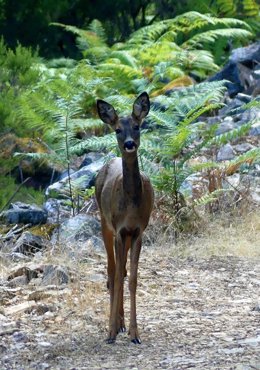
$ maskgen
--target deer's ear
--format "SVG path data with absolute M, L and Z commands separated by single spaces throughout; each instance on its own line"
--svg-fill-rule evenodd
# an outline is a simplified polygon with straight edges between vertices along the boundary
M 115 110 L 112 105 L 102 100 L 97 100 L 97 108 L 98 114 L 101 120 L 105 123 L 110 125 L 114 125 L 116 122 L 118 118 L 117 114 Z
M 142 94 L 138 96 L 133 105 L 133 110 L 132 115 L 139 120 L 141 120 L 148 115 L 150 108 L 150 102 L 148 94 L 145 92 L 142 93 Z

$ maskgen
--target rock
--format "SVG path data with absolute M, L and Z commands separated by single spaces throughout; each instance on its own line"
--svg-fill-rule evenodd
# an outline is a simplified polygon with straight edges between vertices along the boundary
M 25 275 L 21 275 L 23 276 L 19 276 L 14 278 L 9 282 L 8 286 L 13 288 L 22 286 L 27 285 L 29 281 L 27 276 Z
M 11 168 L 12 177 L 13 176 L 19 184 L 27 178 L 29 179 L 24 186 L 30 186 L 36 189 L 46 188 L 45 187 L 50 184 L 51 179 L 56 179 L 58 175 L 57 170 L 51 166 L 50 161 L 44 160 L 42 159 L 30 158 L 27 156 L 23 156 L 19 161 L 19 165 Z M 13 158 L 16 152 L 23 153 L 46 153 L 46 146 L 38 140 L 31 137 L 18 137 L 11 133 L 5 135 L 1 135 L 0 142 L 1 151 L 1 155 L 2 159 L 10 160 L 10 158 Z
M 42 281 L 41 285 L 57 285 L 68 284 L 70 280 L 69 274 L 67 268 L 62 266 L 48 265 L 44 268 L 44 269 Z
M 255 63 L 260 62 L 260 42 L 256 42 L 246 47 L 241 47 L 233 50 L 229 59 L 231 62 L 238 63 L 251 62 Z
M 233 50 L 228 62 L 221 71 L 217 73 L 213 76 L 209 78 L 209 81 L 219 81 L 224 79 L 228 81 L 226 84 L 228 91 L 229 95 L 233 97 L 239 93 L 246 91 L 252 92 L 254 90 L 257 83 L 257 78 L 254 73 L 254 71 L 259 63 L 260 47 L 260 41 L 248 46 L 249 47 L 238 48 Z
M 97 162 L 103 158 L 104 158 L 104 155 L 100 153 L 96 152 L 90 152 L 84 156 L 83 160 L 80 166 L 80 170 L 83 167 L 87 166 L 93 163 Z
M 252 188 L 251 195 L 251 196 L 254 202 L 258 204 L 260 204 L 260 186 L 255 187 L 253 190 Z
M 70 178 L 74 185 L 77 184 L 77 190 L 84 190 L 94 185 L 94 179 L 96 174 L 104 164 L 104 159 L 103 157 L 97 161 L 83 167 L 79 170 L 71 174 Z M 47 197 L 56 198 L 69 198 L 69 180 L 68 176 L 63 179 L 51 185 L 47 188 L 45 193 Z
M 22 332 L 17 331 L 13 333 L 12 337 L 15 342 L 26 342 L 28 341 L 28 337 L 27 334 Z
M 253 98 L 249 95 L 242 93 L 238 93 L 236 97 L 238 99 L 244 103 L 246 104 L 250 102 L 252 99 Z
M 230 103 L 219 110 L 219 115 L 222 116 L 226 117 L 228 115 L 232 115 L 237 114 L 243 112 L 243 111 L 242 107 L 240 110 L 239 108 L 245 104 L 244 102 L 239 99 L 236 98 L 232 100 L 231 101 Z
M 95 236 L 93 236 L 89 239 L 88 239 L 86 244 L 88 249 L 90 248 L 94 249 L 92 250 L 98 254 L 104 255 L 103 254 L 105 253 L 105 249 L 103 240 Z
M 66 220 L 61 224 L 58 232 L 59 234 L 59 239 L 62 243 L 66 242 L 85 241 L 89 239 L 90 237 L 95 236 L 99 234 L 101 229 L 100 224 L 97 219 L 92 216 L 84 214 L 79 214 Z M 52 240 L 57 238 L 56 234 Z
M 260 314 L 260 304 L 255 305 L 252 309 L 252 311 L 259 312 Z
M 51 224 L 58 224 L 71 216 L 71 207 L 63 200 L 58 199 L 50 198 L 43 204 L 43 209 L 48 213 L 48 217 L 47 222 Z
M 73 252 L 76 258 L 81 260 L 89 257 L 89 255 L 93 254 L 93 253 L 100 256 L 104 256 L 106 254 L 104 244 L 102 239 L 95 236 L 90 237 L 86 242 L 77 244 L 77 250 L 74 250 Z
M 22 253 L 20 253 L 12 252 L 11 257 L 12 257 L 12 261 L 16 262 L 20 262 L 22 261 L 26 262 L 27 260 L 27 262 L 31 260 L 31 258 L 30 257 L 25 255 Z
M 26 255 L 30 255 L 35 253 L 44 248 L 46 248 L 47 244 L 47 240 L 46 240 L 39 236 L 29 233 L 31 232 L 25 231 L 19 238 L 15 244 L 14 248 L 13 249 L 13 253 L 22 253 Z
M 228 116 L 227 116 L 219 126 L 217 129 L 216 134 L 216 135 L 220 135 L 226 132 L 233 130 L 236 126 L 232 117 Z
M 12 306 L 8 306 L 5 310 L 5 314 L 7 315 L 11 315 L 11 316 L 18 313 L 20 314 L 27 311 L 27 310 L 31 310 L 34 306 L 35 308 L 35 301 L 26 301 L 19 304 L 16 304 Z
M 15 287 L 26 284 L 35 285 L 35 281 L 37 281 L 37 285 L 54 285 L 58 286 L 63 284 L 67 284 L 70 280 L 70 276 L 69 272 L 67 268 L 63 266 L 50 264 L 46 265 L 41 265 L 27 264 L 29 265 L 19 267 L 14 269 L 9 275 L 7 279 L 9 283 L 9 287 Z M 36 297 L 29 296 L 33 299 Z
M 39 265 L 40 266 L 23 266 L 17 267 L 11 271 L 7 278 L 9 282 L 10 281 L 14 281 L 13 280 L 18 278 L 18 277 L 22 278 L 25 276 L 28 283 L 33 279 L 38 277 L 43 271 L 43 266 Z
M 7 211 L 2 212 L 0 216 L 1 216 L 2 221 L 7 223 L 10 224 L 31 224 L 33 225 L 42 224 L 46 223 L 47 219 L 47 212 L 35 205 L 31 205 L 20 202 L 15 202 L 17 203 L 12 203 Z
M 231 159 L 235 158 L 235 153 L 232 146 L 229 143 L 220 148 L 220 149 L 217 154 L 217 161 L 231 160 Z
M 257 122 L 251 126 L 249 133 L 249 135 L 255 136 L 259 136 L 260 134 L 260 123 L 259 121 Z
M 255 148 L 252 144 L 245 142 L 244 143 L 238 144 L 233 146 L 234 150 L 238 153 L 241 154 L 245 153 L 250 150 L 254 148 Z

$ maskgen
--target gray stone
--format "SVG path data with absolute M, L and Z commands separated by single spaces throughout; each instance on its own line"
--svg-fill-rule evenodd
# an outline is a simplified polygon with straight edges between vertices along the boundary
M 259 205 L 260 203 L 260 186 L 255 187 L 254 190 L 253 188 L 251 192 L 251 196 L 253 200 L 253 201 Z
M 82 164 L 81 162 L 80 168 L 87 166 L 93 163 L 98 161 L 103 158 L 104 158 L 104 154 L 103 154 L 96 152 L 91 152 L 87 154 L 86 154 L 83 159 Z
M 250 135 L 255 136 L 259 136 L 260 134 L 260 121 L 252 125 L 250 130 L 249 133 Z
M 220 135 L 226 132 L 233 130 L 236 126 L 232 117 L 231 116 L 227 116 L 219 126 L 216 132 L 216 135 Z
M 260 42 L 256 42 L 246 47 L 241 47 L 233 50 L 229 59 L 231 62 L 238 63 L 245 62 L 249 61 L 260 62 Z
M 228 105 L 224 107 L 219 110 L 219 115 L 222 116 L 233 115 L 241 112 L 243 111 L 242 107 L 241 109 L 239 108 L 245 104 L 245 103 L 239 99 L 236 98 L 232 100 L 231 101 Z
M 51 265 L 47 265 L 44 269 L 43 274 L 42 281 L 41 285 L 57 285 L 68 284 L 70 280 L 69 272 L 68 271 L 66 267 L 60 266 Z
M 238 93 L 237 96 L 238 99 L 245 103 L 245 104 L 250 102 L 252 99 L 253 98 L 249 95 L 242 93 Z
M 48 214 L 48 223 L 53 223 L 57 224 L 63 221 L 71 216 L 71 208 L 66 202 L 64 199 L 58 199 L 50 198 L 43 204 L 43 208 Z
M 23 276 L 18 276 L 9 281 L 8 286 L 12 288 L 23 286 L 27 285 L 29 283 L 28 276 L 26 275 L 21 275 Z
M 229 143 L 220 148 L 220 149 L 217 154 L 217 161 L 221 161 L 234 159 L 235 157 L 235 153 L 232 146 Z
M 47 219 L 47 212 L 44 210 L 35 205 L 31 205 L 20 202 L 15 202 L 17 203 L 11 203 L 11 204 L 8 210 L 1 213 L 1 220 L 9 224 L 31 224 L 33 225 L 42 224 L 46 223 Z
M 99 234 L 101 229 L 100 224 L 98 220 L 92 216 L 84 214 L 80 214 L 66 220 L 60 225 L 59 232 L 59 240 L 62 242 L 66 242 L 85 241 L 89 239 L 90 237 L 95 236 Z
M 243 123 L 246 123 L 250 121 L 254 121 L 259 124 L 260 120 L 260 109 L 256 107 L 252 107 L 252 108 L 246 110 L 241 114 L 240 119 Z
M 26 255 L 30 255 L 35 253 L 44 248 L 46 248 L 47 244 L 47 240 L 39 236 L 33 234 L 27 231 L 26 230 L 19 238 L 15 244 L 15 245 L 13 249 L 13 253 L 17 254 L 18 253 L 22 253 Z
M 76 184 L 78 190 L 83 190 L 89 188 L 94 185 L 95 174 L 100 170 L 104 163 L 104 159 L 103 157 L 97 161 L 83 167 L 79 170 L 70 175 L 70 180 L 74 183 L 74 188 Z M 60 181 L 59 181 L 51 185 L 47 188 L 45 193 L 47 197 L 52 198 L 69 198 L 69 177 L 67 176 Z
M 244 143 L 238 144 L 233 146 L 234 150 L 238 153 L 241 154 L 245 153 L 250 150 L 254 148 L 256 148 L 251 144 L 246 142 Z

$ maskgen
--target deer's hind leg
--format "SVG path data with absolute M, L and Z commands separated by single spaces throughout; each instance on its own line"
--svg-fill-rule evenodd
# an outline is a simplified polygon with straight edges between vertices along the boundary
M 140 344 L 141 342 L 138 331 L 136 316 L 136 297 L 137 279 L 138 265 L 139 259 L 142 243 L 142 237 L 141 233 L 137 229 L 136 235 L 133 236 L 133 238 L 130 253 L 130 275 L 129 279 L 130 301 L 130 321 L 129 332 L 131 341 L 136 344 Z
M 118 328 L 118 332 L 125 332 L 126 330 L 124 316 L 124 281 L 123 279 L 122 288 L 120 291 L 119 302 L 119 317 Z M 124 279 L 127 275 L 126 266 L 127 261 L 127 257 L 128 251 L 131 245 L 131 241 L 130 237 L 125 234 L 123 231 L 121 234 L 123 249 L 122 255 L 123 261 L 123 273 Z

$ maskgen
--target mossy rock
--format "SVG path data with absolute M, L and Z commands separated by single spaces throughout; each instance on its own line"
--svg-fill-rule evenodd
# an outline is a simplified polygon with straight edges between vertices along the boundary
M 46 239 L 50 240 L 52 235 L 54 231 L 58 226 L 57 224 L 46 224 L 42 225 L 37 225 L 30 228 L 28 230 L 34 235 L 46 238 Z
M 26 184 L 26 186 L 31 186 L 36 189 L 44 188 L 49 184 L 55 168 L 57 177 L 61 169 L 51 167 L 47 160 L 42 158 L 37 159 L 21 156 L 16 156 L 15 153 L 22 153 L 20 154 L 33 153 L 42 154 L 47 152 L 46 147 L 42 144 L 35 140 L 27 137 L 21 138 L 9 133 L 0 138 L 0 146 L 1 150 L 0 155 L 0 159 L 1 173 L 5 174 L 7 173 L 11 173 L 15 180 L 21 182 L 21 173 L 24 180 L 29 177 L 30 179 Z

